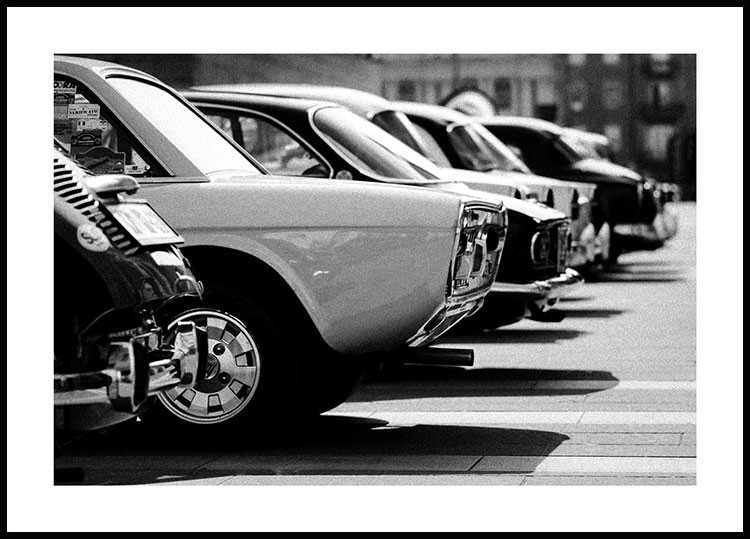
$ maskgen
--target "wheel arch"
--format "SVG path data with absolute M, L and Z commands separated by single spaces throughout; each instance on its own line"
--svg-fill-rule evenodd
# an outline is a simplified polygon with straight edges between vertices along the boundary
M 294 326 L 309 343 L 330 349 L 307 307 L 296 290 L 280 272 L 266 261 L 252 254 L 231 247 L 210 245 L 193 245 L 180 248 L 188 259 L 198 279 L 208 281 L 219 279 L 224 283 L 235 284 L 247 292 L 275 319 Z

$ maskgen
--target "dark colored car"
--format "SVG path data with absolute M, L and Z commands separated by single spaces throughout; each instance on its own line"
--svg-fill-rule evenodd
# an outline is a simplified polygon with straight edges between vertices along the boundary
M 139 187 L 132 177 L 121 175 L 92 176 L 58 150 L 54 150 L 54 396 L 56 428 L 68 431 L 91 430 L 108 426 L 133 417 L 159 392 L 176 387 L 190 388 L 205 368 L 205 331 L 190 322 L 167 326 L 170 313 L 196 303 L 200 298 L 200 286 L 186 260 L 176 247 L 183 240 L 145 201 L 120 197 L 125 193 L 134 193 Z
M 664 241 L 653 226 L 658 213 L 658 208 L 650 186 L 641 175 L 629 169 L 604 160 L 591 158 L 576 150 L 575 143 L 568 140 L 564 128 L 547 121 L 531 118 L 509 117 L 481 118 L 481 123 L 494 135 L 514 150 L 529 168 L 535 173 L 567 181 L 594 183 L 597 187 L 593 212 L 593 221 L 598 231 L 604 225 L 612 228 L 611 261 L 616 261 L 617 255 L 626 251 L 655 249 L 662 246 Z
M 440 179 L 440 169 L 384 131 L 346 108 L 331 103 L 295 98 L 284 98 L 237 93 L 197 92 L 183 92 L 194 104 L 266 168 L 275 174 L 415 185 L 461 193 L 480 194 L 459 183 Z M 541 320 L 551 320 L 546 311 L 563 295 L 577 288 L 583 281 L 580 274 L 565 267 L 570 246 L 569 223 L 565 215 L 540 204 L 480 193 L 489 199 L 502 201 L 508 210 L 508 233 L 496 280 L 482 310 L 471 318 L 469 324 L 494 327 L 514 322 L 528 316 Z M 492 248 L 494 240 L 478 248 Z

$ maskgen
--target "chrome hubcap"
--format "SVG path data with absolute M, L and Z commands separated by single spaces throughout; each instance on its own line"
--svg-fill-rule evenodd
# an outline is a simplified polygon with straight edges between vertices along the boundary
M 211 424 L 225 421 L 236 415 L 245 408 L 252 399 L 257 388 L 260 366 L 260 359 L 257 345 L 249 331 L 239 319 L 222 312 L 210 310 L 200 310 L 183 314 L 172 322 L 169 326 L 168 340 L 174 339 L 174 334 L 170 332 L 180 321 L 191 321 L 207 329 L 209 352 L 206 375 L 191 388 L 177 387 L 159 394 L 159 400 L 170 412 L 188 422 L 204 424 Z

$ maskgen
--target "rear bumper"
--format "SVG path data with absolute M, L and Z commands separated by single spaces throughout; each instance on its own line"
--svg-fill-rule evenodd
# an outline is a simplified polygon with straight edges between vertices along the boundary
M 190 386 L 200 379 L 205 368 L 207 352 L 205 343 L 205 331 L 196 327 L 193 323 L 183 323 L 178 326 L 174 344 L 168 347 L 161 346 L 159 330 L 145 332 L 127 339 L 109 342 L 107 360 L 108 368 L 93 372 L 54 375 L 54 405 L 56 409 L 85 406 L 89 411 L 76 421 L 72 415 L 66 418 L 66 424 L 55 426 L 62 428 L 97 428 L 121 421 L 137 413 L 149 398 L 164 390 L 180 385 Z M 96 424 L 82 424 L 91 421 L 85 418 L 95 418 Z M 92 407 L 96 408 L 95 413 L 90 411 Z
M 677 233 L 678 225 L 678 218 L 676 212 L 667 204 L 657 215 L 653 223 L 655 229 L 657 234 L 661 239 L 666 240 L 670 239 Z
M 568 265 L 574 268 L 585 266 L 594 262 L 597 250 L 597 236 L 595 228 L 593 224 L 589 223 L 583 230 L 578 238 L 574 238 L 571 246 L 571 250 L 569 254 Z
M 653 223 L 634 223 L 630 224 L 618 224 L 614 226 L 613 231 L 618 245 L 623 251 L 646 250 L 651 250 L 656 249 L 662 246 L 664 242 L 664 238 L 660 237 Z
M 547 310 L 555 304 L 559 298 L 580 288 L 585 281 L 582 275 L 572 268 L 567 268 L 565 272 L 553 278 L 526 284 L 519 284 L 499 282 L 493 283 L 491 291 L 492 295 L 526 296 L 529 302 L 542 311 Z
M 407 345 L 411 347 L 420 347 L 425 346 L 434 341 L 466 317 L 472 315 L 482 307 L 484 299 L 488 292 L 486 288 L 467 297 L 449 298 L 445 302 L 416 333 L 416 334 L 407 341 Z

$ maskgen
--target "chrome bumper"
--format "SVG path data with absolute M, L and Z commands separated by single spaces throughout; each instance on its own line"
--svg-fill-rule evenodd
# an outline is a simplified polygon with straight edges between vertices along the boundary
M 580 234 L 579 238 L 573 240 L 568 260 L 568 265 L 572 267 L 581 267 L 594 262 L 597 251 L 597 235 L 593 224 L 589 223 Z
M 54 407 L 105 405 L 116 414 L 135 414 L 148 398 L 162 391 L 180 385 L 191 386 L 200 378 L 206 366 L 205 330 L 197 328 L 192 322 L 178 324 L 174 345 L 166 349 L 157 346 L 160 336 L 156 331 L 150 331 L 131 337 L 128 341 L 110 341 L 107 360 L 108 368 L 94 372 L 54 375 Z
M 464 297 L 446 299 L 445 303 L 435 311 L 428 321 L 418 330 L 416 334 L 407 341 L 408 347 L 418 347 L 425 346 L 434 341 L 454 326 L 464 318 L 473 314 L 479 310 L 482 306 L 487 292 L 486 288 L 480 291 Z
M 491 293 L 498 294 L 526 295 L 533 304 L 543 312 L 555 304 L 559 298 L 572 292 L 578 289 L 583 285 L 585 281 L 582 275 L 572 268 L 567 268 L 565 272 L 551 279 L 525 284 L 519 284 L 499 282 L 492 283 Z
M 626 238 L 636 240 L 640 240 L 647 243 L 658 242 L 661 240 L 653 223 L 637 223 L 633 224 L 616 224 L 613 229 L 614 233 L 622 238 Z
M 676 212 L 671 208 L 666 205 L 660 213 L 655 217 L 653 224 L 657 234 L 661 239 L 666 240 L 671 238 L 676 234 L 678 226 L 678 220 Z

